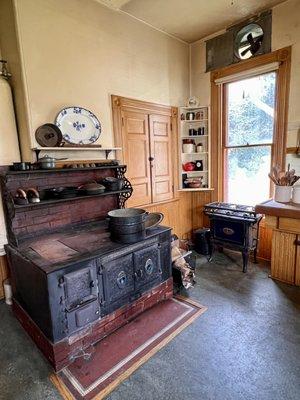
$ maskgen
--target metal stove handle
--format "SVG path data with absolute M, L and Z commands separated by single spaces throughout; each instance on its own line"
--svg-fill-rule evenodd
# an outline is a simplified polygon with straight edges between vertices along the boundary
M 135 279 L 138 280 L 142 278 L 143 276 L 143 272 L 140 268 L 140 270 L 136 271 L 134 274 Z

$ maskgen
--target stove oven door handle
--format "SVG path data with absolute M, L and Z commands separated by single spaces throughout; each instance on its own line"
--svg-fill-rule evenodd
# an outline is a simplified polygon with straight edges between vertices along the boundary
M 134 274 L 135 279 L 138 280 L 142 278 L 143 277 L 143 273 L 142 269 L 138 269 L 140 270 L 137 270 Z

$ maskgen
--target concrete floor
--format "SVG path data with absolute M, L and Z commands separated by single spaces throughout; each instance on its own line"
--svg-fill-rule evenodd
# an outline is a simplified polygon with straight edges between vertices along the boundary
M 239 256 L 227 253 L 227 255 L 218 254 L 210 265 L 202 258 L 199 262 L 196 287 L 188 293 L 190 297 L 207 306 L 209 310 L 199 318 L 118 387 L 107 399 L 111 400 L 247 400 L 300 400 L 300 289 L 275 282 L 268 278 L 268 269 L 262 266 L 250 265 L 248 274 L 241 273 L 241 260 Z M 51 369 L 18 324 L 5 304 L 0 303 L 0 400 L 46 400 L 61 399 L 59 394 L 48 379 Z

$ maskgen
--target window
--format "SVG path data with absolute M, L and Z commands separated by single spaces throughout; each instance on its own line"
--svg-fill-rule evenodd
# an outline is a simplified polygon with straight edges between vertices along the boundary
M 245 79 L 224 84 L 224 100 L 223 104 L 224 110 L 223 141 L 223 154 L 224 200 L 233 203 L 252 205 L 262 202 L 270 197 L 270 181 L 268 177 L 271 167 L 273 148 L 275 99 L 276 95 L 276 72 L 270 72 Z

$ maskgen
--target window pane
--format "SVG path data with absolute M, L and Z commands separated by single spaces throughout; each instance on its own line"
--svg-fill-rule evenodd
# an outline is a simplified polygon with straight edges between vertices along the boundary
M 227 145 L 231 146 L 251 144 L 273 143 L 273 129 L 274 115 L 275 95 L 276 73 L 273 72 L 255 77 L 227 84 L 228 96 L 228 140 Z
M 225 154 L 227 169 L 226 168 L 227 177 L 225 177 L 227 183 L 226 187 L 227 193 L 227 202 L 249 205 L 255 205 L 269 198 L 270 183 L 268 175 L 271 165 L 271 146 L 262 146 L 259 147 L 228 149 Z

